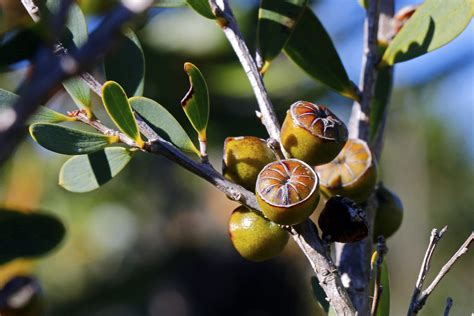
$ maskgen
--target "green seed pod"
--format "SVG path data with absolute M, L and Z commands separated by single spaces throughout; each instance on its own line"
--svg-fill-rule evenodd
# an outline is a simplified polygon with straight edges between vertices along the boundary
M 280 254 L 288 242 L 289 236 L 288 232 L 282 228 L 277 224 L 266 219 L 261 215 L 241 205 L 233 211 L 229 221 L 229 235 L 234 247 L 242 257 L 251 261 L 262 261 L 270 259 Z
M 323 106 L 304 101 L 298 101 L 291 105 L 283 124 L 281 131 L 281 138 L 282 144 L 286 151 L 296 158 L 302 160 L 311 165 L 319 165 L 327 163 L 334 159 L 342 149 L 347 140 L 348 132 L 344 123 L 327 108 Z
M 257 201 L 265 216 L 274 222 L 285 225 L 292 225 L 300 223 L 309 217 L 315 209 L 319 201 L 319 180 L 317 175 L 312 168 L 302 161 L 295 159 L 290 159 L 273 162 L 264 167 L 258 176 L 256 188 Z
M 236 183 L 253 192 L 255 191 L 255 186 L 258 175 L 264 166 L 276 159 L 274 154 L 263 139 L 251 136 L 244 136 L 240 137 L 227 137 L 224 143 L 223 166 L 223 175 L 228 179 Z
M 374 230 L 373 237 L 375 241 L 378 236 L 382 235 L 386 238 L 388 238 L 394 234 L 398 230 L 401 225 L 403 217 L 403 206 L 401 201 L 397 195 L 383 186 L 381 183 L 375 190 L 376 199 L 377 197 L 378 206 L 376 210 L 374 222 Z

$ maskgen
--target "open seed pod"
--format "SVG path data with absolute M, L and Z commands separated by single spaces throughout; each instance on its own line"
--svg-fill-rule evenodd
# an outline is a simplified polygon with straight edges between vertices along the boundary
M 273 258 L 281 253 L 288 242 L 289 236 L 288 232 L 279 225 L 264 218 L 262 215 L 250 210 L 244 206 L 240 206 L 234 210 L 229 220 L 229 235 L 234 247 L 242 257 L 252 261 L 262 261 Z
M 330 242 L 338 242 L 347 243 L 359 241 L 366 237 L 368 234 L 368 225 L 365 211 L 357 206 L 352 200 L 341 196 L 334 196 L 327 201 L 323 210 L 318 220 L 318 225 L 322 232 L 322 238 Z
M 226 138 L 224 143 L 223 164 L 223 175 L 228 179 L 236 183 L 253 192 L 255 191 L 255 185 L 259 172 L 269 163 L 276 160 L 275 156 L 271 149 L 267 145 L 265 140 L 251 136 L 243 136 L 241 137 L 230 137 Z
M 374 222 L 374 228 L 373 237 L 375 241 L 378 236 L 382 235 L 386 238 L 390 237 L 398 230 L 401 225 L 403 217 L 403 206 L 401 201 L 397 195 L 391 191 L 386 188 L 380 183 L 375 191 L 376 199 L 377 197 L 378 206 L 376 210 Z
M 299 223 L 303 221 L 310 216 L 315 209 L 319 201 L 319 180 L 317 175 L 311 167 L 302 161 L 295 159 L 289 159 L 273 162 L 264 167 L 258 176 L 256 187 L 256 192 L 257 200 L 262 211 L 267 218 L 277 223 L 285 225 L 291 225 Z
M 311 165 L 319 165 L 327 163 L 334 159 L 342 149 L 348 138 L 348 132 L 344 123 L 327 108 L 323 106 L 304 101 L 298 101 L 291 105 L 283 124 L 281 131 L 281 138 L 282 144 L 286 151 L 296 158 L 302 160 Z
M 322 165 L 315 168 L 319 175 L 321 183 L 321 189 L 323 193 L 330 196 L 337 195 L 341 195 L 349 198 L 358 203 L 365 201 L 373 191 L 375 187 L 377 176 L 377 168 L 376 163 L 366 142 L 358 139 L 350 139 L 336 158 L 328 164 Z

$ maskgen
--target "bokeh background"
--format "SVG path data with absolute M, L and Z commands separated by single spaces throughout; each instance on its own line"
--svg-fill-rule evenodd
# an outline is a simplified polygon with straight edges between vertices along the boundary
M 46 151 L 27 138 L 14 156 L 0 171 L 0 205 L 23 209 L 41 209 L 58 215 L 67 225 L 67 237 L 60 247 L 49 256 L 37 261 L 18 260 L 0 268 L 0 285 L 14 274 L 35 273 L 44 287 L 49 315 L 181 316 L 194 315 L 311 315 L 320 311 L 311 293 L 309 264 L 291 240 L 282 257 L 263 263 L 249 263 L 240 258 L 233 248 L 227 235 L 227 219 L 237 205 L 207 183 L 161 157 L 139 154 L 118 177 L 96 191 L 85 194 L 68 193 L 57 185 L 60 166 L 68 158 Z M 391 281 L 391 310 L 393 315 L 405 314 L 432 227 L 450 226 L 434 256 L 429 282 L 473 229 L 474 181 L 474 24 L 470 23 L 464 33 L 448 45 L 432 53 L 396 66 L 394 91 L 389 116 L 385 146 L 381 161 L 381 180 L 401 197 L 405 208 L 404 220 L 400 230 L 388 241 L 388 259 Z M 255 116 L 256 102 L 242 68 L 218 27 L 189 9 L 152 10 L 137 33 L 144 48 L 146 60 L 145 96 L 155 99 L 170 110 L 187 130 L 192 131 L 178 103 L 188 88 L 187 78 L 182 70 L 183 63 L 189 60 L 199 67 L 208 81 L 211 100 L 211 114 L 208 134 L 211 162 L 220 169 L 223 139 L 230 136 L 252 135 L 265 137 L 265 131 Z M 282 55 L 274 62 L 265 79 L 272 100 L 281 120 L 290 104 L 300 99 L 326 104 L 348 123 L 351 103 L 311 79 Z M 321 0 L 312 2 L 315 11 L 331 35 L 352 80 L 358 82 L 362 49 L 364 11 L 355 0 Z M 473 255 L 469 254 L 459 261 L 430 298 L 420 315 L 438 315 L 442 313 L 447 295 L 454 299 L 453 315 L 468 315 L 474 311 Z M 247 42 L 254 50 L 258 1 L 231 1 Z M 13 90 L 22 79 L 25 68 L 0 74 L 0 87 Z M 61 91 L 50 101 L 50 106 L 63 111 L 73 104 Z M 397 9 L 419 1 L 396 0 Z M 92 30 L 101 18 L 93 15 L 89 20 Z

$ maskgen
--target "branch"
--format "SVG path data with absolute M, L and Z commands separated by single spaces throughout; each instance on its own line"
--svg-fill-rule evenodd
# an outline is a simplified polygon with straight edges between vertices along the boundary
M 447 228 L 446 226 L 440 231 L 433 229 L 432 231 L 429 244 L 423 260 L 418 278 L 416 282 L 415 289 L 410 304 L 408 312 L 408 316 L 416 315 L 421 310 L 430 294 L 432 293 L 439 283 L 450 270 L 457 260 L 468 251 L 470 245 L 474 239 L 474 232 L 469 236 L 458 250 L 442 268 L 430 285 L 423 292 L 422 290 L 423 284 L 430 267 L 430 264 L 433 253 L 437 245 Z
M 387 251 L 386 243 L 384 237 L 380 236 L 378 241 L 377 248 L 377 257 L 375 263 L 375 279 L 374 292 L 371 310 L 371 315 L 376 315 L 383 289 L 381 278 L 381 274 L 383 261 Z
M 105 18 L 99 26 L 91 35 L 88 41 L 79 49 L 73 52 L 69 55 L 55 56 L 49 49 L 43 49 L 38 53 L 36 66 L 30 80 L 26 82 L 23 89 L 21 89 L 20 98 L 12 108 L 8 110 L 7 118 L 0 127 L 0 165 L 8 158 L 20 141 L 25 131 L 24 125 L 27 120 L 36 110 L 40 104 L 47 100 L 48 94 L 55 89 L 55 87 L 63 81 L 76 75 L 91 67 L 96 63 L 98 58 L 103 54 L 120 33 L 122 25 L 132 19 L 134 15 L 140 12 L 139 9 L 147 9 L 143 4 L 151 5 L 151 0 L 144 0 L 139 2 L 140 6 L 137 7 L 135 1 L 128 0 L 128 1 L 123 0 L 121 4 Z M 33 7 L 28 6 L 34 16 L 38 14 Z M 30 0 L 27 4 L 32 4 Z M 48 72 L 48 76 L 43 75 Z
M 453 299 L 450 297 L 448 297 L 446 303 L 445 311 L 444 312 L 444 316 L 449 316 L 449 314 L 453 304 Z

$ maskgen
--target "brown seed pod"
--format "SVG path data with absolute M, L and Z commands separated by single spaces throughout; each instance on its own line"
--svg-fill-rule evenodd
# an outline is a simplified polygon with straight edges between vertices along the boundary
M 403 206 L 401 201 L 399 197 L 394 193 L 386 188 L 381 184 L 375 189 L 375 195 L 377 199 L 378 205 L 375 215 L 374 224 L 374 228 L 373 237 L 375 241 L 378 236 L 382 235 L 386 238 L 390 237 L 398 230 L 401 225 L 403 217 Z
M 289 236 L 288 232 L 279 225 L 264 218 L 262 215 L 250 210 L 244 206 L 240 206 L 234 210 L 229 220 L 229 235 L 234 247 L 242 257 L 252 261 L 262 261 L 270 259 L 280 254 L 288 242 Z
M 336 157 L 343 147 L 347 140 L 348 136 L 348 132 L 345 124 L 328 109 L 322 105 L 316 105 L 312 103 L 304 101 L 298 101 L 291 105 L 283 124 L 281 131 L 281 138 L 282 144 L 286 151 L 296 158 L 302 160 L 311 165 L 319 165 L 327 163 Z
M 311 167 L 302 161 L 295 159 L 289 159 L 273 162 L 264 167 L 258 176 L 256 188 L 256 192 L 257 200 L 265 216 L 274 222 L 285 225 L 293 225 L 301 222 L 310 216 L 315 209 L 319 201 L 319 180 L 317 175 Z
M 375 160 L 373 160 L 372 155 L 368 146 L 364 141 L 357 139 L 349 139 L 343 149 L 335 159 L 329 163 L 315 168 L 319 175 L 321 183 L 321 189 L 323 193 L 329 196 L 340 195 L 347 197 L 358 203 L 365 201 L 373 191 L 375 187 L 377 176 L 377 168 Z
M 340 196 L 334 196 L 327 201 L 318 221 L 318 224 L 322 232 L 322 238 L 330 242 L 338 242 L 347 243 L 359 241 L 366 237 L 368 234 L 368 225 L 365 211 L 357 207 L 357 205 L 350 199 Z
M 223 175 L 228 179 L 236 183 L 253 192 L 255 191 L 255 185 L 259 172 L 269 163 L 276 160 L 275 156 L 271 149 L 267 145 L 265 140 L 251 136 L 243 136 L 241 137 L 230 137 L 226 138 L 224 143 L 223 164 Z

